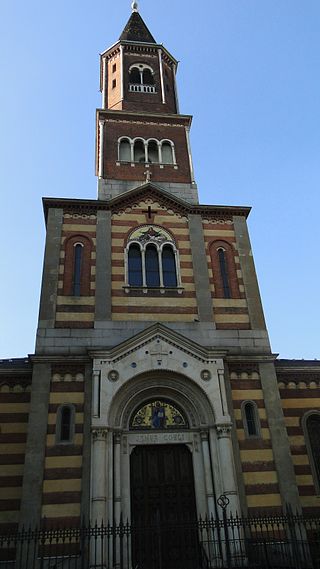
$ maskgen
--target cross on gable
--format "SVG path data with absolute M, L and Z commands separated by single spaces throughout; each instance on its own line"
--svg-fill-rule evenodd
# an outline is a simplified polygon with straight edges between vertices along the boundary
M 147 220 L 147 222 L 152 223 L 154 223 L 154 217 L 156 213 L 157 215 L 157 210 L 152 211 L 152 206 L 149 205 L 147 208 L 147 210 L 142 210 L 142 213 L 146 214 Z

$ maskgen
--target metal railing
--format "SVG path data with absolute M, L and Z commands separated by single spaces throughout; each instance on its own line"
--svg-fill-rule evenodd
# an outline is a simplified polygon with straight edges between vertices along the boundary
M 0 535 L 0 569 L 6 569 L 115 569 L 223 569 L 244 568 L 267 569 L 320 569 L 320 518 L 289 514 L 281 516 L 257 517 L 226 516 L 224 509 L 220 519 L 208 518 L 182 523 L 159 522 L 144 527 L 121 521 L 118 525 L 83 525 L 77 528 L 25 529 Z

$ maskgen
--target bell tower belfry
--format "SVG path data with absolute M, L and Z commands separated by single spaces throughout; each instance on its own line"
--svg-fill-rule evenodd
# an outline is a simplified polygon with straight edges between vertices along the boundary
M 97 110 L 96 161 L 96 174 L 98 178 L 98 200 L 109 200 L 124 192 L 143 184 L 146 180 L 150 180 L 172 194 L 190 203 L 198 203 L 197 188 L 195 184 L 189 137 L 192 116 L 179 114 L 179 107 L 176 81 L 177 61 L 166 49 L 163 45 L 158 44 L 148 29 L 138 11 L 137 3 L 133 2 L 131 15 L 118 41 L 101 54 L 100 88 L 102 95 L 102 108 Z

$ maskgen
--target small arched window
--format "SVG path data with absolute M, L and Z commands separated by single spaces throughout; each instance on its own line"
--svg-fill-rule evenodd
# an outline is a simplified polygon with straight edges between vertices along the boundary
M 150 69 L 149 68 L 145 68 L 144 70 L 143 68 L 142 78 L 144 86 L 145 85 L 154 85 L 154 78 L 152 73 Z
M 219 264 L 220 268 L 220 272 L 223 288 L 224 297 L 227 298 L 231 298 L 229 278 L 228 271 L 227 259 L 224 248 L 219 248 L 218 251 Z
M 82 265 L 83 249 L 83 245 L 78 243 L 74 245 L 74 256 L 73 279 L 73 295 L 76 296 L 80 296 L 81 294 L 81 281 Z
M 131 145 L 129 140 L 127 139 L 123 139 L 120 141 L 119 148 L 119 160 L 122 161 L 130 162 L 131 160 Z
M 162 163 L 165 164 L 174 164 L 173 153 L 172 145 L 168 142 L 163 142 L 161 146 L 162 158 Z
M 134 142 L 134 162 L 145 162 L 145 144 L 143 140 L 139 139 Z
M 135 84 L 141 84 L 141 77 L 139 68 L 135 67 L 133 67 L 130 69 L 129 78 L 130 83 Z
M 140 247 L 134 244 L 130 246 L 128 254 L 128 278 L 130 286 L 142 286 L 143 282 L 142 267 L 142 260 Z
M 74 435 L 74 417 L 75 413 L 73 405 L 63 405 L 58 408 L 57 416 L 56 439 L 56 443 L 72 443 Z
M 160 286 L 159 260 L 157 248 L 153 245 L 148 245 L 146 249 L 145 256 L 146 281 L 146 285 L 150 287 L 156 287 Z
M 309 459 L 314 481 L 317 494 L 320 494 L 320 412 L 310 412 L 303 420 L 303 425 L 307 449 L 308 451 Z
M 248 438 L 252 437 L 256 437 L 260 436 L 260 424 L 257 407 L 255 403 L 251 401 L 243 402 L 242 408 L 243 420 L 245 433 Z
M 159 161 L 159 151 L 157 142 L 153 140 L 152 140 L 148 142 L 148 162 L 151 163 L 158 163 Z
M 162 261 L 163 283 L 164 287 L 177 287 L 177 279 L 176 268 L 175 255 L 171 246 L 167 245 L 163 247 L 162 254 Z

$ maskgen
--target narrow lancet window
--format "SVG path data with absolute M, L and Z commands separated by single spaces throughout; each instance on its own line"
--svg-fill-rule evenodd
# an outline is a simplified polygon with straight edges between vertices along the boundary
M 59 407 L 57 414 L 56 443 L 72 443 L 74 434 L 74 409 L 73 405 L 63 405 Z
M 251 402 L 247 402 L 244 406 L 244 416 L 247 435 L 249 437 L 255 437 L 259 435 L 259 431 L 257 418 L 257 414 L 255 404 Z
M 229 279 L 226 255 L 224 249 L 220 248 L 218 250 L 219 265 L 220 267 L 220 272 L 223 288 L 224 297 L 227 298 L 231 298 Z
M 83 246 L 80 244 L 76 244 L 74 247 L 74 260 L 73 283 L 73 295 L 76 296 L 80 296 L 81 294 L 81 276 L 82 262 Z

